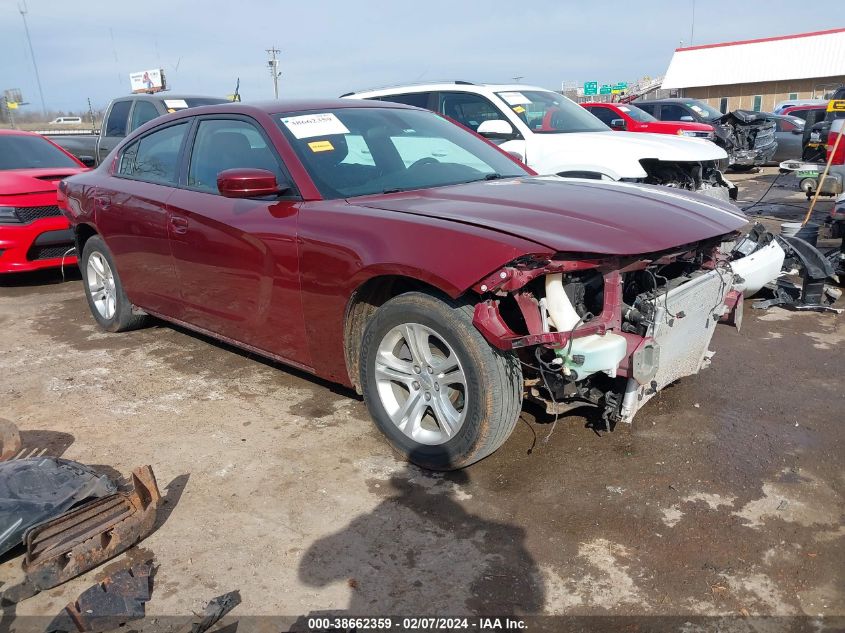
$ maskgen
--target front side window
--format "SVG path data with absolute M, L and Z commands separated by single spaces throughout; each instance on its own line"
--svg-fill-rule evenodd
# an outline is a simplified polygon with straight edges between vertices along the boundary
M 681 121 L 682 117 L 692 117 L 692 114 L 685 108 L 676 104 L 663 104 L 661 110 L 661 120 L 666 121 Z
M 293 113 L 277 116 L 278 124 L 324 198 L 341 198 L 451 185 L 469 182 L 528 175 L 524 169 L 484 141 L 431 112 L 415 110 L 373 107 L 369 108 L 340 108 L 329 111 Z
M 590 107 L 589 112 L 592 114 L 605 124 L 610 125 L 611 121 L 621 117 L 617 113 L 610 108 L 601 106 Z
M 0 135 L 0 170 L 51 168 L 78 168 L 80 165 L 54 145 L 42 137 L 34 135 L 15 134 L 5 135 Z
M 121 138 L 125 136 L 130 109 L 132 104 L 131 101 L 118 101 L 113 103 L 106 124 L 106 137 L 112 137 Z
M 638 102 L 636 105 L 642 110 L 649 114 L 653 115 L 657 105 L 653 104 L 642 103 Z
M 484 121 L 504 119 L 504 115 L 486 98 L 476 94 L 453 92 L 444 92 L 439 94 L 439 102 L 438 111 L 448 117 L 475 131 Z
M 148 134 L 130 145 L 122 152 L 118 170 L 120 175 L 157 184 L 176 185 L 178 178 L 178 168 L 179 156 L 182 143 L 190 124 L 186 121 Z
M 531 130 L 536 133 L 602 132 L 610 129 L 581 106 L 560 94 L 544 90 L 524 90 L 522 91 L 502 91 L 496 93 Z
M 192 150 L 188 178 L 188 186 L 212 193 L 218 193 L 217 176 L 222 171 L 235 168 L 254 168 L 267 170 L 275 174 L 278 182 L 282 181 L 283 177 L 277 160 L 263 136 L 253 124 L 238 119 L 208 119 L 200 121 Z
M 133 131 L 148 122 L 160 116 L 157 110 L 153 104 L 147 101 L 139 100 L 135 104 L 132 113 L 130 127 L 130 131 Z

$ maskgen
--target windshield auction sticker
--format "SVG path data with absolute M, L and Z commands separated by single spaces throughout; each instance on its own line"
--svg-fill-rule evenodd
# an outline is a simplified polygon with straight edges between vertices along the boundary
M 531 103 L 531 100 L 524 95 L 520 92 L 512 92 L 502 92 L 498 95 L 509 104 L 508 105 L 514 106 L 519 105 L 526 105 Z
M 189 107 L 186 101 L 182 99 L 165 99 L 164 102 L 165 106 L 172 111 L 176 109 L 185 109 Z
M 341 134 L 347 134 L 350 132 L 343 123 L 332 113 L 322 113 L 280 118 L 282 123 L 289 129 L 296 139 L 301 139 Z

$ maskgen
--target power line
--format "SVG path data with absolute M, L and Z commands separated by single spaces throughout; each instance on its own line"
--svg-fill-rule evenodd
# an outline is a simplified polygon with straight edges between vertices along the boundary
M 35 57 L 27 22 L 26 15 L 28 11 L 26 4 L 26 0 L 23 0 L 22 4 L 18 4 L 18 9 L 22 17 L 23 22 L 34 69 L 37 86 L 42 107 L 42 114 L 46 117 L 46 108 L 36 60 Z

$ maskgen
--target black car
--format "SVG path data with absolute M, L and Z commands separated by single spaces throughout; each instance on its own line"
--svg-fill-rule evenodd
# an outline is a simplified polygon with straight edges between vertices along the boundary
M 773 159 L 777 149 L 777 142 L 775 136 L 776 126 L 766 113 L 738 110 L 724 114 L 714 108 L 705 102 L 695 99 L 679 98 L 634 101 L 635 105 L 662 121 L 677 121 L 705 123 L 714 126 L 716 135 L 715 142 L 728 152 L 730 166 L 736 169 L 746 169 L 756 166 L 764 165 Z

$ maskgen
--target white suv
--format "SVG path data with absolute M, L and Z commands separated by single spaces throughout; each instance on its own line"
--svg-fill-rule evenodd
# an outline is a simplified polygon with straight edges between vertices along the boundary
M 496 143 L 540 174 L 556 174 L 568 177 L 594 178 L 664 185 L 702 193 L 723 199 L 736 199 L 736 187 L 721 175 L 718 164 L 727 160 L 727 153 L 709 140 L 664 135 L 613 131 L 586 110 L 562 95 L 542 88 L 518 84 L 473 84 L 466 81 L 387 88 L 345 94 L 345 98 L 370 99 L 396 102 L 433 110 L 450 118 Z

